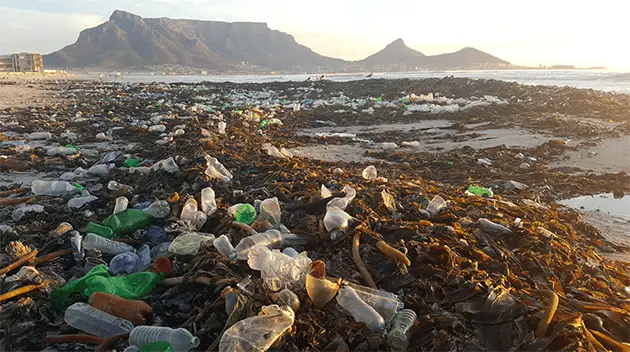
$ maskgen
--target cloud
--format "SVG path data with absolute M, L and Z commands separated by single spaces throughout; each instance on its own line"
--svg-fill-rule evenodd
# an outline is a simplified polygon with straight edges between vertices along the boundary
M 105 21 L 101 16 L 77 13 L 47 13 L 31 10 L 19 9 L 0 6 L 0 50 L 0 54 L 4 54 L 23 51 L 32 52 L 49 53 L 60 49 L 69 44 L 73 43 L 78 37 L 80 31 L 86 28 L 93 27 Z

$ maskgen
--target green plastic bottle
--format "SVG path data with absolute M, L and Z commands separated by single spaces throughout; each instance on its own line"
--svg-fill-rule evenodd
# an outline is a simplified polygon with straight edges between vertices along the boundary
M 88 224 L 87 231 L 88 233 L 92 233 L 108 239 L 111 239 L 117 236 L 115 234 L 114 232 L 111 228 L 98 224 L 91 222 Z
M 81 148 L 79 146 L 75 146 L 71 144 L 66 144 L 65 147 L 67 148 L 71 148 L 77 150 L 75 151 L 80 151 Z
M 134 158 L 129 158 L 124 161 L 122 165 L 124 167 L 130 168 L 133 167 L 139 167 L 139 160 Z
M 469 185 L 467 191 L 472 194 L 475 195 L 483 197 L 492 197 L 494 194 L 492 190 L 488 188 L 477 186 Z
M 252 223 L 256 220 L 257 214 L 256 210 L 250 203 L 246 203 L 241 205 L 236 209 L 235 214 L 235 220 L 248 225 Z
M 258 128 L 262 130 L 263 129 L 267 128 L 269 125 L 270 121 L 269 119 L 265 119 L 261 121 L 260 120 L 259 126 Z
M 107 293 L 119 296 L 126 299 L 138 299 L 144 297 L 150 293 L 159 281 L 163 279 L 163 273 L 145 272 L 138 272 L 123 276 L 95 276 L 86 280 L 86 288 L 83 292 L 85 296 L 89 297 L 92 293 L 99 292 Z
M 119 236 L 130 234 L 136 231 L 136 230 L 145 228 L 149 226 L 153 218 L 141 210 L 131 209 L 126 210 L 112 215 L 103 220 L 102 224 L 110 229 Z
M 158 341 L 150 343 L 149 343 L 140 347 L 139 352 L 174 352 L 173 348 L 169 342 L 165 341 Z

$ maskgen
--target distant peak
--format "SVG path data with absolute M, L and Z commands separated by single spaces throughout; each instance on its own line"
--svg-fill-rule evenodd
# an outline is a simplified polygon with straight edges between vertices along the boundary
M 400 38 L 397 39 L 388 45 L 389 46 L 406 46 L 405 42 Z
M 109 19 L 111 21 L 130 20 L 140 20 L 143 18 L 139 16 L 123 10 L 115 10 L 112 14 Z

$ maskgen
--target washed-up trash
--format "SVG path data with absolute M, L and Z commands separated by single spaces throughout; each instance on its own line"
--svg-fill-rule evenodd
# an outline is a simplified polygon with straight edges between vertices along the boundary
M 168 342 L 172 347 L 174 352 L 186 352 L 198 347 L 200 343 L 200 339 L 194 336 L 187 330 L 182 328 L 174 329 L 168 327 L 152 326 L 141 326 L 134 327 L 129 336 L 129 343 L 134 346 L 141 347 L 154 342 Z
M 379 331 L 385 329 L 385 321 L 382 316 L 377 313 L 371 306 L 366 303 L 359 297 L 354 289 L 350 287 L 345 287 L 340 289 L 336 299 L 340 306 L 349 312 L 357 322 L 361 322 L 366 324 L 368 328 L 375 331 Z
M 218 179 L 224 182 L 228 182 L 232 180 L 233 176 L 216 158 L 205 155 L 207 165 L 205 173 L 209 178 L 214 179 Z
M 168 248 L 169 252 L 178 255 L 192 255 L 196 254 L 199 250 L 202 244 L 212 242 L 216 239 L 213 235 L 207 235 L 209 236 L 193 233 L 184 233 L 175 238 L 170 244 Z
M 248 225 L 252 223 L 256 220 L 257 214 L 256 210 L 251 204 L 245 203 L 247 204 L 241 204 L 236 207 L 234 211 L 234 217 L 236 221 L 243 223 Z
M 112 336 L 124 333 L 129 332 L 133 329 L 133 324 L 125 319 L 119 318 L 90 306 L 87 303 L 77 302 L 67 308 L 64 315 L 64 321 L 69 325 L 77 329 L 102 338 L 108 338 Z
M 392 349 L 401 351 L 408 349 L 412 326 L 418 317 L 412 309 L 403 309 L 394 316 L 390 331 L 388 334 L 388 342 Z
M 377 170 L 375 166 L 372 165 L 367 167 L 362 171 L 362 177 L 367 180 L 369 181 L 373 181 L 377 179 L 378 173 L 377 175 Z
M 12 212 L 11 216 L 14 221 L 20 221 L 26 214 L 31 213 L 40 213 L 44 212 L 45 208 L 42 205 L 36 204 L 32 205 L 24 205 L 17 208 Z
M 230 259 L 247 260 L 249 252 L 254 246 L 263 246 L 272 249 L 279 249 L 284 245 L 285 241 L 284 235 L 277 230 L 273 229 L 265 232 L 256 234 L 242 239 L 235 248 L 234 252 L 230 255 Z
M 294 324 L 295 314 L 291 308 L 284 306 L 271 305 L 262 307 L 260 315 L 242 320 L 232 326 L 225 331 L 221 339 L 219 347 L 219 351 L 223 352 L 234 351 L 266 351 Z
M 115 295 L 99 292 L 95 292 L 89 298 L 89 304 L 94 308 L 130 322 L 134 325 L 142 325 L 152 318 L 153 310 L 146 302 L 133 300 L 128 300 Z
M 494 195 L 493 191 L 491 189 L 483 187 L 470 185 L 469 186 L 466 192 L 467 195 L 474 195 L 484 197 L 493 197 Z
M 265 199 L 260 205 L 260 212 L 257 219 L 269 221 L 273 224 L 278 224 L 281 220 L 281 211 L 277 196 L 273 198 Z
M 528 188 L 528 185 L 515 181 L 507 181 L 504 185 L 504 189 L 507 190 L 524 190 Z
M 79 192 L 84 188 L 79 185 L 75 184 L 74 185 L 64 181 L 38 181 L 33 181 L 31 188 L 32 192 L 36 195 L 46 195 L 57 196 L 77 192 Z
M 477 164 L 483 166 L 490 166 L 492 165 L 492 161 L 490 159 L 486 158 L 480 158 L 478 159 L 477 160 Z

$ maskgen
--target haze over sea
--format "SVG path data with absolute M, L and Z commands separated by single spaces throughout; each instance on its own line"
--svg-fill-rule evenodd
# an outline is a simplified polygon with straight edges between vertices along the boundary
M 579 88 L 603 90 L 630 94 L 630 73 L 618 71 L 600 70 L 491 70 L 487 71 L 433 71 L 411 72 L 381 73 L 374 73 L 373 78 L 398 79 L 405 78 L 414 79 L 451 76 L 511 81 L 531 85 L 545 85 L 570 86 Z M 222 82 L 227 81 L 241 83 L 258 83 L 292 81 L 303 81 L 310 76 L 315 79 L 316 74 L 311 75 L 305 74 L 248 75 L 190 75 L 180 76 L 162 75 L 158 73 L 151 75 L 144 73 L 125 73 L 122 80 L 126 82 L 185 82 L 190 83 L 203 81 Z M 335 81 L 347 81 L 364 79 L 367 73 L 345 74 L 327 74 L 325 79 Z M 114 80 L 116 76 L 105 74 L 105 79 Z

